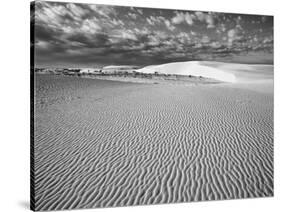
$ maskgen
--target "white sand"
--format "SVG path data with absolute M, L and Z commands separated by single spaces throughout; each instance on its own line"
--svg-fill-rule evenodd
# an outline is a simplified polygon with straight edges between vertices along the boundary
M 159 65 L 153 66 L 149 66 L 136 70 L 144 73 L 152 73 L 156 72 L 168 74 L 188 75 L 199 76 L 216 79 L 224 82 L 239 83 L 249 83 L 261 81 L 269 80 L 273 79 L 273 65 L 252 65 L 242 64 L 226 63 L 218 62 L 196 61 L 191 61 L 189 62 L 178 62 Z
M 48 210 L 135 205 L 193 201 L 272 196 L 273 192 L 273 91 L 261 92 L 260 85 L 239 87 L 237 83 L 193 86 L 158 84 L 140 84 L 46 75 L 36 76 L 35 150 L 36 210 Z
M 110 66 L 105 66 L 101 69 L 106 69 L 104 70 L 111 69 L 118 69 L 116 70 L 125 69 L 132 69 L 136 67 L 137 66 L 125 65 L 108 65 Z
M 115 65 L 111 65 L 109 66 L 105 66 L 102 68 L 102 72 L 104 73 L 108 73 L 125 72 L 131 73 L 137 69 L 137 66 L 124 65 L 122 66 Z

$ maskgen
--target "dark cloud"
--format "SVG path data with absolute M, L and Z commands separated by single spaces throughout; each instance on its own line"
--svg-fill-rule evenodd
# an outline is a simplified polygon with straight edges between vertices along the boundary
M 67 40 L 71 42 L 74 41 L 74 42 L 78 42 L 84 45 L 80 45 L 80 47 L 94 48 L 97 47 L 105 47 L 109 46 L 109 36 L 106 34 L 101 34 L 87 35 L 80 33 L 75 33 L 77 34 L 72 34 L 68 36 L 67 35 Z
M 58 40 L 63 32 L 62 30 L 58 30 L 58 29 L 55 30 L 51 28 L 46 25 L 35 25 L 35 36 L 36 40 L 51 41 Z
M 35 15 L 31 17 L 35 26 L 35 63 L 44 66 L 90 66 L 96 64 L 133 64 L 142 65 L 191 60 L 210 60 L 252 63 L 273 63 L 273 16 L 268 16 L 216 13 L 196 11 L 179 11 L 144 8 L 123 7 L 98 5 L 46 2 L 35 2 Z

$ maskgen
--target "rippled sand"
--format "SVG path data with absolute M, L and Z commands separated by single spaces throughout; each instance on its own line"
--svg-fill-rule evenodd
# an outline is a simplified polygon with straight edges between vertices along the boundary
M 225 84 L 183 86 L 185 85 L 149 84 L 141 84 L 47 75 L 36 75 L 35 128 L 35 168 L 36 210 L 49 210 L 136 205 L 141 204 L 150 204 L 238 198 L 273 196 L 273 92 L 261 92 L 257 89 L 253 89 Z

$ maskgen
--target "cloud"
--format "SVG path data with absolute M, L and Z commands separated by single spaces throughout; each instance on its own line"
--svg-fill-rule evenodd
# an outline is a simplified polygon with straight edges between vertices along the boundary
M 226 30 L 226 28 L 225 24 L 221 24 L 220 26 L 220 30 L 223 32 L 227 31 Z
M 180 43 L 189 43 L 191 40 L 191 38 L 189 34 L 185 32 L 181 32 L 177 35 L 177 39 L 178 39 Z
M 48 49 L 49 45 L 49 42 L 44 41 L 40 41 L 40 40 L 35 44 L 36 46 L 36 48 L 44 49 Z
M 125 26 L 125 24 L 122 20 L 118 19 L 118 20 L 114 18 L 115 19 L 112 19 L 111 23 L 116 26 Z
M 129 31 L 122 31 L 121 34 L 122 38 L 125 39 L 135 40 L 136 42 L 137 38 L 136 35 Z
M 137 12 L 141 15 L 143 15 L 143 10 L 141 9 L 136 9 Z
M 97 19 L 92 18 L 94 19 L 89 20 L 89 19 L 84 20 L 82 23 L 81 27 L 81 31 L 88 34 L 89 33 L 94 34 L 101 30 L 101 28 L 98 24 L 96 20 Z
M 191 30 L 191 32 L 190 30 L 191 35 L 196 36 L 197 34 L 197 33 Z
M 42 25 L 39 24 L 35 25 L 35 36 L 36 40 L 48 41 L 52 41 L 59 40 L 57 39 L 61 36 L 62 32 L 61 30 L 57 30 L 56 28 L 48 27 L 48 25 Z
M 221 47 L 222 45 L 220 42 L 216 41 L 214 43 L 213 41 L 210 45 L 211 47 L 217 49 Z
M 131 30 L 129 30 L 125 31 L 121 29 L 122 30 L 116 30 L 112 31 L 111 35 L 110 36 L 112 42 L 115 43 L 121 42 L 125 40 L 133 40 L 137 41 L 138 40 L 136 34 Z
M 263 41 L 264 44 L 272 44 L 273 42 L 273 37 L 265 37 Z
M 172 19 L 172 23 L 177 24 L 179 24 L 185 22 L 189 25 L 193 25 L 193 22 L 194 16 L 189 14 L 189 12 L 184 12 L 186 13 L 180 12 L 176 12 L 176 17 L 175 15 Z
M 176 28 L 171 24 L 172 23 L 168 20 L 165 20 L 164 22 L 168 29 L 172 31 Z
M 194 15 L 196 15 L 198 20 L 200 21 L 204 21 L 205 19 L 205 14 L 203 12 L 199 11 L 198 11 L 194 13 L 196 14 Z
M 75 42 L 79 42 L 80 44 L 85 46 L 88 48 L 104 47 L 109 45 L 109 37 L 108 35 L 103 33 L 90 34 L 80 33 L 82 32 L 73 34 L 67 36 L 65 42 L 68 42 L 68 44 Z
M 66 14 L 67 13 L 65 7 L 63 6 L 58 6 L 50 7 L 48 4 L 39 2 L 38 4 L 41 5 L 40 9 L 35 9 L 35 16 L 36 22 L 40 22 L 47 23 L 53 27 L 59 27 L 63 21 L 62 16 Z
M 208 29 L 213 28 L 215 28 L 215 21 L 212 13 L 204 13 L 200 11 L 196 11 L 198 12 L 195 12 L 196 17 L 198 21 L 203 22 L 205 22 L 207 26 Z
M 116 14 L 115 8 L 114 6 L 100 5 L 96 5 L 90 4 L 88 5 L 91 10 L 103 17 L 108 18 L 106 19 L 111 19 L 111 16 L 115 16 Z
M 215 27 L 214 22 L 213 16 L 209 14 L 208 13 L 205 17 L 207 25 L 207 28 L 214 28 Z
M 163 16 L 149 16 L 151 17 L 147 17 L 146 20 L 147 21 L 149 25 L 155 26 L 157 24 L 161 24 L 163 23 L 169 30 L 173 31 L 175 28 L 169 20 L 164 18 Z
M 242 20 L 241 16 L 238 16 L 236 19 L 236 26 L 235 27 L 242 30 L 242 25 L 241 27 Z
M 193 25 L 193 20 L 194 16 L 190 15 L 187 11 L 185 15 L 185 20 L 188 25 Z
M 67 4 L 66 6 L 71 12 L 74 16 L 76 18 L 79 20 L 81 19 L 81 17 L 87 13 L 87 11 L 82 9 L 82 8 L 75 4 L 71 3 Z
M 154 25 L 154 22 L 148 17 L 147 16 L 146 20 L 150 25 Z
M 256 34 L 253 39 L 254 42 L 258 42 L 258 39 Z
M 137 19 L 137 15 L 134 13 L 129 12 L 128 15 L 129 17 L 135 20 Z
M 158 39 L 154 36 L 150 36 L 149 38 L 149 42 L 146 43 L 150 46 L 158 46 L 160 44 L 160 40 Z
M 195 49 L 199 49 L 203 47 L 202 43 L 195 43 L 194 47 Z
M 206 35 L 204 35 L 201 40 L 201 42 L 205 44 L 205 43 L 209 43 L 210 42 L 210 38 Z
M 236 29 L 232 29 L 228 31 L 228 37 L 230 38 L 234 38 L 236 34 Z
M 264 23 L 267 21 L 267 16 L 262 16 L 261 18 L 261 22 Z
M 232 46 L 235 41 L 240 41 L 238 42 L 245 41 L 245 38 L 243 38 L 243 31 L 241 29 L 237 28 L 232 28 L 234 29 L 230 29 L 227 33 L 228 37 L 228 46 Z
M 237 32 L 236 29 L 233 29 L 229 30 L 227 34 L 228 36 L 228 42 L 229 46 L 231 46 L 236 37 Z
M 165 23 L 166 19 L 162 16 L 151 16 L 146 18 L 147 22 L 151 25 L 162 24 L 160 23 Z
M 238 15 L 232 14 L 231 15 L 214 13 L 177 11 L 173 14 L 169 11 L 163 10 L 159 11 L 147 9 L 118 7 L 111 6 L 74 4 L 43 2 L 37 2 L 35 16 L 35 35 L 36 61 L 52 64 L 67 63 L 72 64 L 109 63 L 153 64 L 185 60 L 212 59 L 221 59 L 230 58 L 234 55 L 245 54 L 249 52 L 254 52 L 273 55 L 273 19 L 267 16 L 263 24 L 261 16 Z M 250 18 L 256 20 L 254 24 Z

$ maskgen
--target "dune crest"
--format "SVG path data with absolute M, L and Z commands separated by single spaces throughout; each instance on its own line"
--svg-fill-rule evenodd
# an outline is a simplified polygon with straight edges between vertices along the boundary
M 201 61 L 189 61 L 187 62 L 178 62 L 163 64 L 162 65 L 148 66 L 138 70 L 139 72 L 148 73 L 152 73 L 156 72 L 160 73 L 169 74 L 187 75 L 200 76 L 215 79 L 220 81 L 233 83 L 254 82 L 263 82 L 266 80 L 273 80 L 273 65 L 258 65 L 238 64 L 217 62 Z

